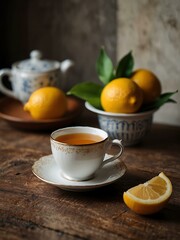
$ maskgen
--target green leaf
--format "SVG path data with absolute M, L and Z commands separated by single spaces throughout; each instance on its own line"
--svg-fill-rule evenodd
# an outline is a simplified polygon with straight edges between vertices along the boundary
M 172 103 L 176 103 L 176 101 L 172 99 L 170 99 L 171 96 L 178 92 L 178 90 L 174 91 L 176 92 L 168 92 L 160 95 L 160 96 L 157 100 L 152 103 L 148 105 L 143 106 L 140 111 L 146 111 L 154 109 L 158 109 L 159 108 L 166 103 L 170 102 Z
M 105 48 L 101 48 L 96 64 L 96 70 L 98 75 L 101 82 L 105 85 L 109 82 L 114 78 L 114 69 L 113 64 L 111 60 L 106 53 L 104 49 Z
M 97 108 L 99 108 L 101 109 L 100 97 L 103 86 L 97 84 L 92 82 L 85 82 L 76 85 L 70 89 L 67 93 L 69 96 L 70 94 L 80 98 L 81 99 L 87 101 L 92 105 Z
M 134 59 L 132 53 L 133 52 L 130 52 L 126 55 L 120 60 L 118 65 L 116 71 L 115 77 L 118 78 L 125 77 L 129 78 L 132 74 L 133 69 L 134 65 Z
M 176 101 L 172 99 L 168 99 L 168 102 L 174 103 L 178 103 Z

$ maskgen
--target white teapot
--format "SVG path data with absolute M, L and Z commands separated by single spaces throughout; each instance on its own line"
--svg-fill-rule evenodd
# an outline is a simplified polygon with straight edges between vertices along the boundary
M 37 50 L 33 50 L 30 54 L 30 59 L 25 60 L 17 62 L 12 65 L 12 69 L 4 69 L 0 70 L 0 91 L 6 95 L 17 99 L 24 103 L 28 100 L 31 94 L 36 90 L 42 87 L 49 86 L 61 87 L 61 76 L 67 73 L 70 67 L 74 65 L 73 61 L 67 59 L 60 63 L 60 62 L 52 60 L 41 60 L 41 56 L 42 56 L 41 52 Z M 8 76 L 12 86 L 12 90 L 8 89 L 3 83 L 2 78 L 6 75 Z

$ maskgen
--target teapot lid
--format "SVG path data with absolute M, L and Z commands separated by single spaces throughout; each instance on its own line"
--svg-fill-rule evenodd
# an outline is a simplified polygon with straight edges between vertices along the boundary
M 42 54 L 41 52 L 37 50 L 32 50 L 30 54 L 30 59 L 25 60 L 21 61 L 20 62 L 16 64 L 16 66 L 19 70 L 33 72 L 35 73 L 40 72 L 44 72 L 56 69 L 60 67 L 60 63 L 58 61 L 46 60 L 41 60 Z

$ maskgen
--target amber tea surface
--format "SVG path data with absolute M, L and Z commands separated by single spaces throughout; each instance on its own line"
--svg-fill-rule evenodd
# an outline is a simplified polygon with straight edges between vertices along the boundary
M 82 145 L 91 144 L 102 141 L 103 139 L 103 138 L 99 136 L 94 134 L 82 133 L 75 133 L 71 134 L 68 134 L 59 136 L 54 140 L 61 142 L 73 145 Z

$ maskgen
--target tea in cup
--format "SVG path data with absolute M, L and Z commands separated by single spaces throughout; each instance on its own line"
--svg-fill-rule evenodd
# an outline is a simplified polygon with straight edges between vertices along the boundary
M 103 130 L 97 128 L 91 127 L 77 126 L 79 127 L 70 127 L 59 129 L 53 132 L 52 133 L 50 138 L 51 146 L 52 153 L 56 163 L 62 175 L 66 178 L 70 180 L 78 181 L 82 181 L 87 180 L 93 178 L 98 169 L 102 168 L 105 165 L 115 160 L 120 157 L 123 151 L 122 141 L 117 139 L 111 140 L 108 138 L 108 134 Z M 104 161 L 105 155 L 112 146 L 112 145 L 116 145 L 119 149 L 118 153 Z

